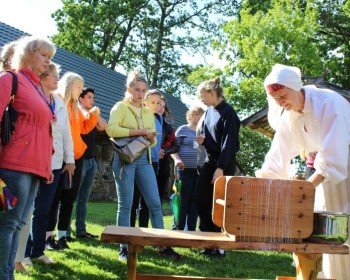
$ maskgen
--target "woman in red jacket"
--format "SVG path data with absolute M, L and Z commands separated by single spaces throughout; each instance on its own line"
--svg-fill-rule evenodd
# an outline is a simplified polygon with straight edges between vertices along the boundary
M 17 44 L 12 62 L 12 66 L 18 77 L 18 89 L 12 106 L 18 113 L 18 118 L 15 125 L 15 130 L 9 143 L 0 148 L 0 177 L 11 191 L 18 199 L 17 206 L 7 212 L 0 212 L 0 279 L 5 280 L 14 279 L 14 261 L 18 245 L 19 232 L 28 219 L 28 215 L 33 204 L 40 180 L 45 180 L 48 184 L 54 180 L 51 170 L 51 159 L 53 151 L 53 143 L 51 131 L 52 127 L 55 123 L 55 116 L 45 99 L 39 77 L 47 68 L 56 50 L 54 46 L 49 40 L 33 37 L 23 37 Z M 2 118 L 5 108 L 9 101 L 12 87 L 12 75 L 8 73 L 2 73 L 0 77 L 0 120 Z

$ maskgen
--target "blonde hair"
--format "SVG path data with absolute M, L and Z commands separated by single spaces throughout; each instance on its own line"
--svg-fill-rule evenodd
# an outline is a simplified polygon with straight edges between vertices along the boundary
M 55 70 L 59 73 L 60 73 L 61 67 L 61 66 L 53 62 L 50 62 L 46 71 L 40 75 L 40 80 L 41 80 L 48 76 L 50 72 L 51 73 L 54 69 Z
M 69 104 L 73 104 L 74 107 L 75 117 L 78 117 L 78 101 L 72 98 L 72 87 L 75 81 L 80 81 L 82 82 L 84 87 L 84 81 L 83 77 L 78 74 L 74 72 L 66 72 L 59 81 L 58 83 L 58 87 L 57 91 L 63 98 L 66 106 L 67 108 Z M 68 112 L 69 114 L 69 109 Z
M 12 67 L 12 60 L 15 50 L 15 46 L 16 46 L 18 42 L 17 40 L 8 43 L 3 46 L 2 49 L 0 57 L 0 71 L 2 72 L 8 70 L 10 70 Z
M 132 87 L 136 82 L 144 82 L 148 87 L 148 83 L 146 79 L 146 78 L 141 75 L 139 70 L 137 69 L 133 69 L 135 70 L 131 70 L 128 74 L 126 82 L 126 88 L 125 97 L 129 102 L 131 98 L 131 95 L 128 90 L 128 88 Z
M 194 113 L 199 113 L 203 114 L 205 112 L 203 108 L 199 106 L 195 106 L 197 107 L 194 107 L 190 109 L 186 112 L 186 119 L 189 124 L 191 120 Z
M 215 92 L 218 98 L 223 97 L 223 89 L 221 86 L 220 81 L 220 77 L 216 77 L 216 78 L 209 80 L 207 80 L 203 82 L 197 87 L 197 91 L 199 95 L 204 92 Z
M 37 51 L 41 51 L 48 55 L 52 58 L 56 52 L 56 48 L 54 44 L 49 40 L 45 38 L 41 38 L 32 36 L 28 36 L 20 39 L 17 42 L 12 62 L 12 67 L 18 71 L 19 69 L 23 68 L 28 65 L 28 61 L 31 56 Z

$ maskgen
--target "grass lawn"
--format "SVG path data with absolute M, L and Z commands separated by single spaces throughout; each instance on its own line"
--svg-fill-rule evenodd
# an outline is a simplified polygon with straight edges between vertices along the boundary
M 265 252 L 255 251 L 229 251 L 224 258 L 210 258 L 200 255 L 198 251 L 185 248 L 176 248 L 176 251 L 183 255 L 182 260 L 176 261 L 159 256 L 157 248 L 147 247 L 138 255 L 138 272 L 143 273 L 158 274 L 202 276 L 263 279 L 274 279 L 278 276 L 295 276 L 295 268 L 291 266 L 292 260 L 292 255 L 288 253 Z M 45 251 L 47 255 L 53 258 L 58 263 L 48 266 L 34 261 L 34 266 L 29 268 L 30 276 L 26 276 L 16 273 L 16 280 L 24 280 L 35 279 L 46 280 L 50 279 L 69 280 L 77 279 L 81 280 L 126 279 L 126 263 L 118 260 L 119 245 L 115 244 L 106 244 L 96 240 L 84 239 L 69 243 L 70 249 L 59 252 Z M 101 234 L 106 225 L 114 225 L 116 218 L 116 203 L 110 202 L 89 202 L 88 231 L 95 234 Z M 164 219 L 166 229 L 171 229 L 172 216 L 166 215 Z M 168 203 L 164 207 L 166 213 L 170 212 Z M 72 225 L 76 224 L 73 219 Z

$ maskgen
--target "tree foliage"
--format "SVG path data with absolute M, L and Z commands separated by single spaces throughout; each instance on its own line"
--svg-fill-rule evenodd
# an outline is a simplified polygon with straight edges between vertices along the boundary
M 350 2 L 345 0 L 319 0 L 316 4 L 320 15 L 319 20 L 321 26 L 316 35 L 316 39 L 319 45 L 321 54 L 325 59 L 325 64 L 331 71 L 329 78 L 330 81 L 346 88 L 350 88 L 350 46 L 349 42 L 350 38 Z
M 61 47 L 90 59 L 113 70 L 118 66 L 122 66 L 128 71 L 133 68 L 138 68 L 145 73 L 152 87 L 161 88 L 170 93 L 175 93 L 179 91 L 180 85 L 186 83 L 185 77 L 193 70 L 191 64 L 181 60 L 181 53 L 185 52 L 191 54 L 201 53 L 207 54 L 211 36 L 219 27 L 222 20 L 217 15 L 229 16 L 233 14 L 237 6 L 237 1 L 227 0 L 207 0 L 203 1 L 195 0 L 153 0 L 149 1 L 141 0 L 107 0 L 103 1 L 95 0 L 63 0 L 63 8 L 55 12 L 53 16 L 58 26 L 58 34 L 53 36 L 53 40 Z
M 222 57 L 228 61 L 227 72 L 228 75 L 236 75 L 238 81 L 237 96 L 243 111 L 247 114 L 254 112 L 266 106 L 266 96 L 262 85 L 264 79 L 271 69 L 271 66 L 276 63 L 281 63 L 289 65 L 296 65 L 301 68 L 302 72 L 311 75 L 321 74 L 324 69 L 323 63 L 318 46 L 314 40 L 314 36 L 319 27 L 317 22 L 318 18 L 317 11 L 310 5 L 304 6 L 302 1 L 286 0 L 276 0 L 271 2 L 271 6 L 267 11 L 263 10 L 258 10 L 253 13 L 251 7 L 244 2 L 240 13 L 240 17 L 226 24 L 224 28 L 225 36 L 221 43 L 214 44 L 221 52 Z
M 213 45 L 216 50 L 220 52 L 222 58 L 228 62 L 223 74 L 230 79 L 229 86 L 225 90 L 231 103 L 240 114 L 242 119 L 267 106 L 266 95 L 263 86 L 263 80 L 271 70 L 272 65 L 279 63 L 298 66 L 306 76 L 318 76 L 323 73 L 326 68 L 330 68 L 332 73 L 329 79 L 338 85 L 345 86 L 349 83 L 348 70 L 349 28 L 349 23 L 350 6 L 349 1 L 313 0 L 306 1 L 282 0 L 259 1 L 255 0 L 244 0 L 241 5 L 240 12 L 236 19 L 228 22 L 223 28 L 223 36 L 218 40 L 214 40 Z M 267 139 L 259 134 L 252 135 L 245 129 L 241 129 L 241 150 L 238 160 L 241 165 L 249 164 L 244 168 L 250 173 L 262 164 L 263 158 L 256 155 L 265 155 L 269 147 Z M 206 72 L 202 68 L 199 72 Z

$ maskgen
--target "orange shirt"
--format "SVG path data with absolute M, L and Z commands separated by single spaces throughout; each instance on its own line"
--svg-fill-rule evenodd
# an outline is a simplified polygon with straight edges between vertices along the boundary
M 98 116 L 90 113 L 89 118 L 84 118 L 84 117 L 82 113 L 78 108 L 78 118 L 75 117 L 75 112 L 73 103 L 72 103 L 68 105 L 69 119 L 71 131 L 74 147 L 74 159 L 76 160 L 82 157 L 87 147 L 85 143 L 81 138 L 81 134 L 88 134 L 96 125 L 98 121 Z

